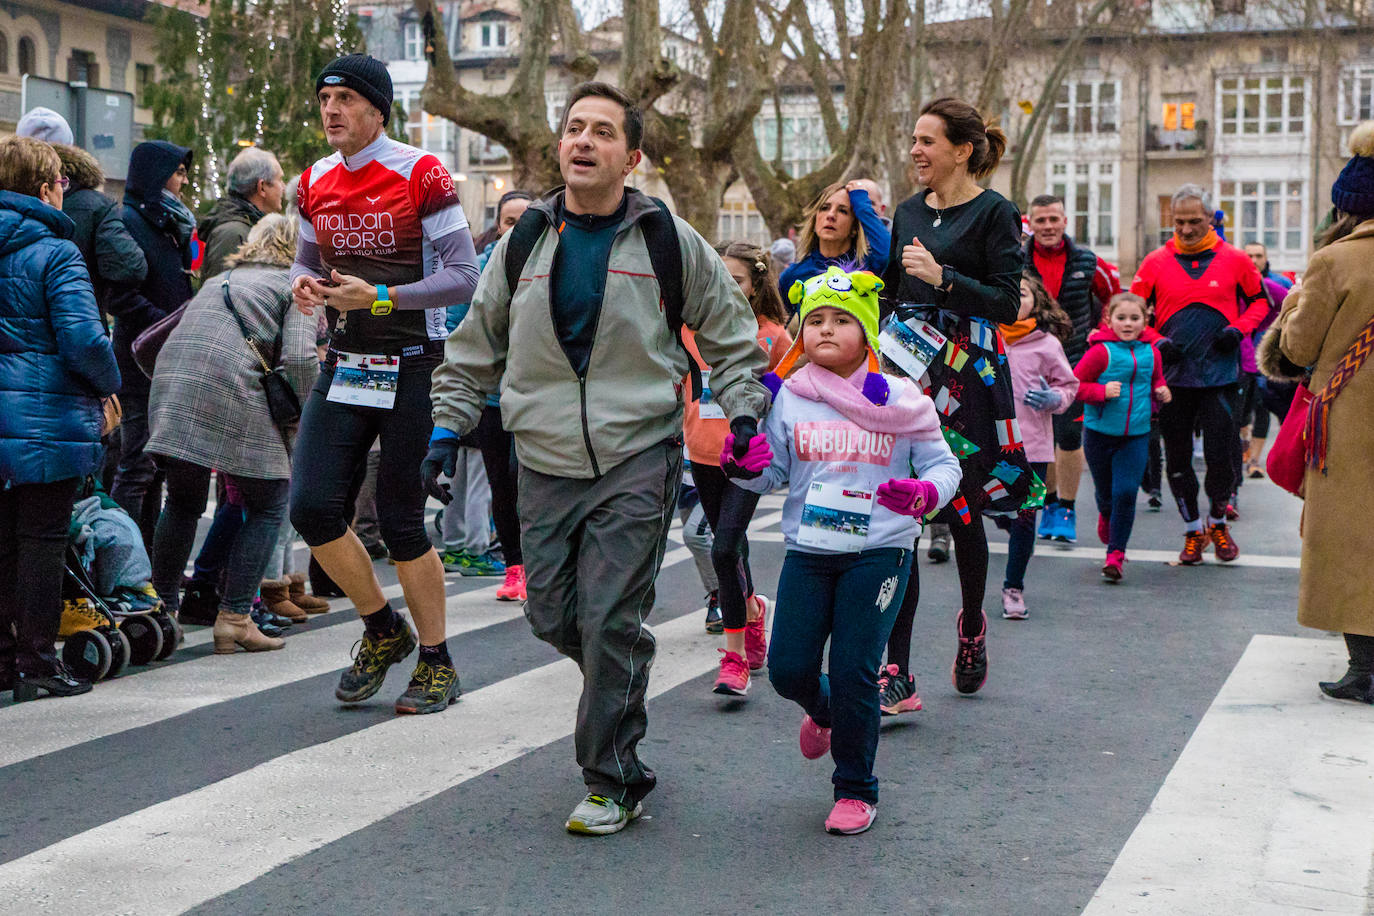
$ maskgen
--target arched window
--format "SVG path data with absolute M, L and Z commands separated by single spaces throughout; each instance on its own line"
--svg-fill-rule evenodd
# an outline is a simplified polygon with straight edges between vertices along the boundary
M 9 52 L 8 43 L 8 38 L 4 33 L 0 33 L 0 74 L 8 74 L 8 56 Z
M 36 51 L 34 41 L 27 36 L 20 39 L 18 45 L 18 62 L 20 75 L 34 74 L 36 70 Z

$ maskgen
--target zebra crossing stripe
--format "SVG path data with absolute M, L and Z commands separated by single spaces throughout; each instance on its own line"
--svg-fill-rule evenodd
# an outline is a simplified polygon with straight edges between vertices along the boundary
M 0 866 L 0 900 L 24 901 L 25 914 L 107 914 L 116 900 L 119 911 L 146 914 L 179 913 L 240 887 L 282 865 L 572 733 L 582 675 L 571 660 L 557 661 L 474 691 L 444 714 L 399 718 L 276 758 L 208 786 L 117 819 Z M 702 637 L 700 615 L 694 611 L 653 628 L 659 645 L 647 694 L 653 698 L 713 669 L 717 659 Z M 567 765 L 569 810 L 583 790 L 571 753 Z M 561 830 L 563 811 L 549 812 L 549 830 Z M 398 778 L 377 778 L 382 771 Z
M 1220 691 L 1084 913 L 1088 916 L 1135 913 L 1186 916 L 1199 913 L 1370 913 L 1374 858 L 1374 719 L 1365 705 L 1324 699 L 1315 683 L 1337 675 L 1347 664 L 1341 641 L 1256 635 Z

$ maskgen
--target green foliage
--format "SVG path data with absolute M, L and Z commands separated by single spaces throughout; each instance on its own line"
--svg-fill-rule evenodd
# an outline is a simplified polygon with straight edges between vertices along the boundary
M 313 87 L 316 75 L 339 54 L 365 50 L 355 15 L 350 13 L 339 51 L 334 42 L 332 0 L 209 0 L 205 19 L 169 7 L 153 6 L 148 15 L 157 32 L 158 83 L 148 89 L 154 124 L 147 132 L 149 139 L 164 139 L 195 149 L 192 192 L 199 202 L 212 201 L 222 190 L 212 187 L 208 153 L 213 147 L 220 177 L 226 163 L 244 144 L 253 142 L 278 156 L 289 179 L 328 151 Z M 209 72 L 209 119 L 202 117 L 205 84 L 200 75 L 201 62 Z M 204 60 L 197 57 L 197 23 L 205 24 Z M 393 115 L 390 131 L 403 136 L 404 120 Z M 262 113 L 260 141 L 258 123 L 259 109 Z

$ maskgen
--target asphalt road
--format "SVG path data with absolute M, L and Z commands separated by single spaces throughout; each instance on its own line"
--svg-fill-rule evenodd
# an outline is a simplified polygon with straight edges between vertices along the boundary
M 1321 637 L 1295 624 L 1298 501 L 1264 481 L 1247 482 L 1235 531 L 1245 565 L 1178 567 L 1151 558 L 1180 548 L 1182 525 L 1172 510 L 1139 514 L 1124 584 L 1103 583 L 1088 481 L 1080 493 L 1080 551 L 1040 546 L 1027 578 L 1028 622 L 1003 621 L 997 612 L 1003 553 L 994 553 L 988 595 L 990 677 L 980 694 L 961 698 L 949 683 L 958 595 L 954 565 L 920 562 L 921 594 L 912 659 L 925 710 L 886 723 L 877 758 L 882 797 L 876 826 L 863 837 L 829 837 L 820 826 L 830 807 L 829 760 L 804 761 L 796 749 L 799 710 L 757 678 L 745 703 L 712 695 L 717 640 L 701 630 L 701 586 L 684 551 L 672 544 L 651 621 L 662 639 L 643 755 L 660 778 L 642 819 L 615 837 L 592 839 L 566 835 L 561 823 L 583 792 L 570 738 L 576 670 L 531 636 L 517 606 L 493 601 L 494 580 L 453 579 L 450 643 L 467 696 L 443 715 L 401 721 L 389 712 L 406 676 L 396 669 L 375 702 L 351 710 L 335 705 L 331 690 L 360 627 L 343 607 L 294 632 L 283 652 L 217 658 L 199 633 L 169 661 L 100 685 L 88 697 L 0 708 L 0 912 L 366 913 L 370 912 L 917 913 L 1073 913 L 1087 905 L 1253 634 Z M 775 520 L 753 542 L 755 580 L 772 594 L 783 554 Z M 377 565 L 386 585 L 395 581 L 392 567 Z

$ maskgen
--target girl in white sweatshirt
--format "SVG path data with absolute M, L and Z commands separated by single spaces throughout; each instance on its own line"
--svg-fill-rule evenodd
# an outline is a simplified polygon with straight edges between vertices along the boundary
M 768 666 L 770 681 L 779 694 L 803 706 L 799 749 L 808 760 L 832 753 L 835 804 L 824 826 L 830 833 L 853 834 L 867 830 L 876 815 L 878 784 L 873 772 L 880 718 L 877 672 L 911 568 L 912 548 L 924 518 L 954 497 L 962 471 L 943 438 L 933 403 L 912 381 L 879 373 L 877 359 L 878 292 L 883 284 L 873 274 L 831 268 L 825 274 L 794 284 L 789 296 L 801 306 L 799 339 L 770 380 L 776 398 L 763 433 L 744 443 L 727 437 L 720 464 L 742 487 L 761 494 L 789 484 L 782 524 L 787 550 L 781 575 Z M 828 672 L 821 671 L 826 640 L 830 641 Z M 810 363 L 791 372 L 803 350 Z

